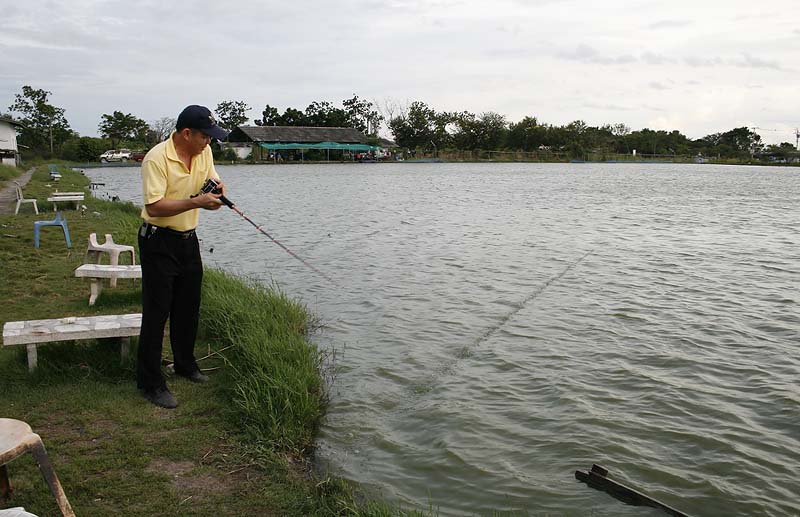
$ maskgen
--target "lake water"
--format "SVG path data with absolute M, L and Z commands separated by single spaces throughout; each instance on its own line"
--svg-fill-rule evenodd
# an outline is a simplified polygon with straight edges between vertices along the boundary
M 200 215 L 205 263 L 279 284 L 287 293 L 304 301 L 327 325 L 317 342 L 338 349 L 332 402 L 320 434 L 318 460 L 327 468 L 409 508 L 437 508 L 443 516 L 527 509 L 531 515 L 663 515 L 654 509 L 630 507 L 573 479 L 574 471 L 599 463 L 621 480 L 691 515 L 800 516 L 800 296 L 800 169 L 657 164 L 348 164 L 344 165 L 219 166 L 232 201 L 274 237 L 336 281 L 334 285 L 287 254 L 228 209 Z M 87 169 L 87 175 L 108 185 L 97 193 L 141 202 L 139 168 Z

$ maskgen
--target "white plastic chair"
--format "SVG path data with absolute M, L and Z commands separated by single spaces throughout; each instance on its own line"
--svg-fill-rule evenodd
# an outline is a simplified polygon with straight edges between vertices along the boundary
M 98 243 L 96 233 L 89 234 L 89 243 L 87 249 L 87 259 L 90 259 L 99 264 L 101 253 L 107 253 L 109 256 L 110 264 L 115 266 L 119 264 L 119 256 L 123 253 L 130 253 L 131 257 L 131 265 L 135 265 L 135 251 L 133 246 L 114 243 L 113 238 L 111 234 L 105 234 L 105 241 L 102 245 Z M 110 287 L 116 287 L 117 281 L 115 276 L 110 279 Z
M 16 204 L 15 215 L 19 215 L 18 214 L 20 207 L 23 203 L 32 203 L 34 207 L 35 212 L 38 216 L 39 213 L 36 199 L 25 199 L 23 196 L 22 190 L 19 184 L 15 180 L 14 182 L 16 189 L 16 197 L 17 199 Z

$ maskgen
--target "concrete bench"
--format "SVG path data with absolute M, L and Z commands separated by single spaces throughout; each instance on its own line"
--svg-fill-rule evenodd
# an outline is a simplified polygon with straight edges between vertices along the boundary
M 56 319 L 37 320 L 6 322 L 3 328 L 3 346 L 26 345 L 29 371 L 33 371 L 37 365 L 37 345 L 50 342 L 108 338 L 122 338 L 121 347 L 121 355 L 123 362 L 127 357 L 129 352 L 130 336 L 138 336 L 141 326 L 141 312 L 132 314 L 94 316 L 88 317 L 71 317 Z
M 47 198 L 47 201 L 54 203 L 54 211 L 57 210 L 57 202 L 76 202 L 76 209 L 78 205 L 77 202 L 85 201 L 85 192 L 55 192 L 50 195 L 52 196 Z
M 138 279 L 142 277 L 141 265 L 115 265 L 93 264 L 84 264 L 75 269 L 75 277 L 88 278 L 91 280 L 91 290 L 90 294 L 89 305 L 93 305 L 102 290 L 102 280 L 123 278 Z

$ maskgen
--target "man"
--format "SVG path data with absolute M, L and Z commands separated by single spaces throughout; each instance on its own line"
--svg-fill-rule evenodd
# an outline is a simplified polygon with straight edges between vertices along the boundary
M 197 383 L 207 382 L 209 378 L 200 372 L 193 352 L 198 324 L 203 267 L 195 231 L 199 218 L 199 208 L 218 210 L 222 204 L 221 194 L 209 193 L 198 195 L 208 178 L 219 181 L 209 144 L 211 139 L 224 140 L 228 133 L 218 126 L 207 107 L 192 105 L 185 108 L 178 117 L 175 130 L 168 139 L 152 148 L 142 161 L 143 205 L 141 216 L 144 220 L 138 239 L 142 272 L 142 303 L 143 313 L 137 360 L 137 385 L 146 399 L 158 406 L 170 409 L 177 407 L 177 401 L 167 387 L 161 371 L 162 342 L 166 319 L 170 319 L 170 338 L 174 359 L 174 373 Z M 223 195 L 225 186 L 220 182 Z

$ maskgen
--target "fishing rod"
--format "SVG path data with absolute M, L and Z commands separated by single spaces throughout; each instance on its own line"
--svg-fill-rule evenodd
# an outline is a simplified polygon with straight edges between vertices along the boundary
M 272 241 L 293 257 L 318 274 L 333 284 L 337 285 L 337 282 L 292 251 L 287 247 L 264 230 L 261 225 L 258 225 L 253 221 L 242 211 L 237 208 L 234 203 L 223 195 L 220 195 L 219 200 L 239 215 Z M 222 192 L 217 181 L 210 177 L 203 186 L 199 195 L 208 193 L 221 194 Z

